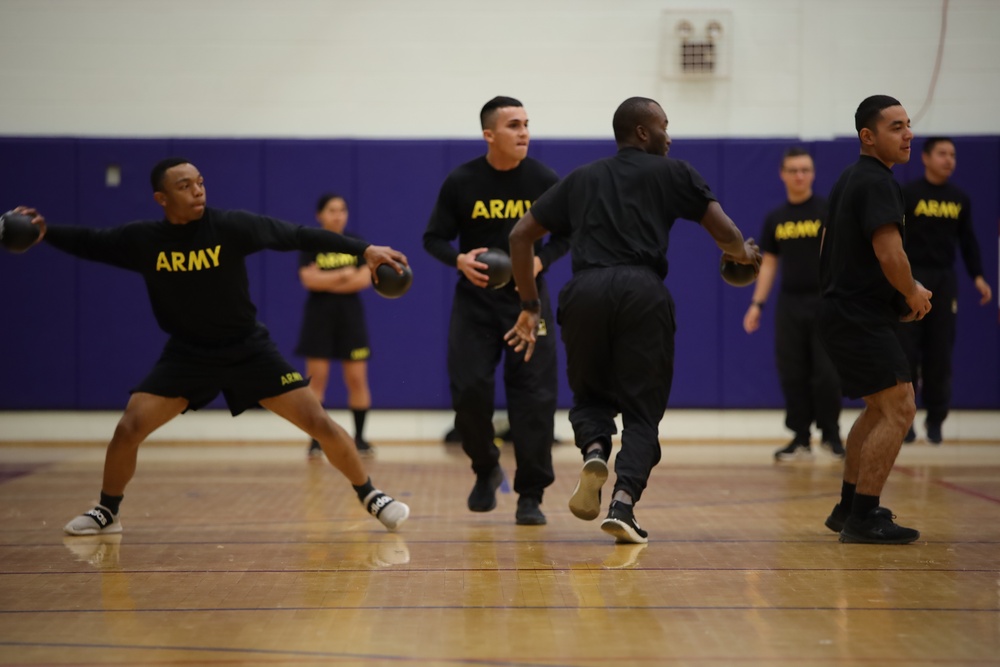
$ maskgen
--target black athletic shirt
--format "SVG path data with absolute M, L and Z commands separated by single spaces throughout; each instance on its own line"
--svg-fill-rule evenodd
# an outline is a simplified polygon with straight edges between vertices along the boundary
M 44 239 L 55 247 L 72 255 L 137 272 L 144 278 L 154 314 L 160 327 L 168 334 L 195 343 L 213 343 L 239 339 L 251 333 L 256 325 L 256 308 L 250 299 L 245 257 L 262 249 L 287 250 L 322 250 L 363 254 L 367 244 L 316 228 L 309 228 L 243 211 L 231 211 L 207 208 L 202 218 L 185 225 L 175 225 L 165 221 L 138 221 L 114 228 L 100 229 L 66 226 L 49 228 Z
M 509 253 L 509 234 L 516 223 L 542 194 L 559 180 L 554 171 L 533 158 L 527 157 L 514 169 L 505 171 L 495 170 L 483 156 L 459 166 L 450 173 L 442 185 L 423 238 L 424 247 L 430 254 L 451 267 L 455 267 L 458 255 L 480 247 L 496 247 Z M 543 247 L 541 240 L 535 246 L 535 252 L 546 269 L 569 250 L 569 239 L 553 235 Z M 456 251 L 451 242 L 457 237 L 460 245 Z M 462 281 L 467 279 L 459 272 Z
M 322 251 L 309 250 L 301 252 L 299 256 L 299 268 L 306 267 L 315 263 L 321 271 L 337 271 L 349 267 L 358 267 L 363 261 L 360 255 L 346 252 Z M 341 293 L 308 290 L 308 297 L 309 301 L 326 302 L 360 299 L 359 292 Z M 346 233 L 341 235 L 349 239 L 364 241 L 359 237 Z
M 819 257 L 823 226 L 827 216 L 827 203 L 824 198 L 814 195 L 805 201 L 797 204 L 787 202 L 767 215 L 760 240 L 760 250 L 781 257 L 781 291 L 788 294 L 819 295 Z
M 630 265 L 649 266 L 664 278 L 668 270 L 667 255 L 670 230 L 677 217 L 700 222 L 709 204 L 717 200 L 700 175 L 686 162 L 648 154 L 639 149 L 628 147 L 620 150 L 615 156 L 599 160 L 576 169 L 537 201 L 531 212 L 539 224 L 554 233 L 571 234 L 573 273 L 590 268 Z
M 934 269 L 954 269 L 956 240 L 959 245 L 967 272 L 973 278 L 983 275 L 979 246 L 973 230 L 970 199 L 964 191 L 950 183 L 939 185 L 932 184 L 923 177 L 904 185 L 903 192 L 906 208 L 906 242 L 905 247 L 910 263 L 915 267 Z
M 820 282 L 823 296 L 851 303 L 863 318 L 898 320 L 901 296 L 884 275 L 872 243 L 874 232 L 885 225 L 894 224 L 900 226 L 900 232 L 905 237 L 903 192 L 889 169 L 878 159 L 862 154 L 858 161 L 843 172 L 830 194 L 827 230 L 820 261 Z

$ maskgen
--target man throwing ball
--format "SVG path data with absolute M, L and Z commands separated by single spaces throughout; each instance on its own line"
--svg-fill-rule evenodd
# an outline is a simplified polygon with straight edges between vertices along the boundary
M 308 228 L 251 213 L 207 208 L 204 178 L 186 158 L 168 158 L 155 165 L 150 176 L 155 201 L 164 209 L 164 220 L 135 222 L 114 228 L 98 229 L 71 226 L 46 228 L 45 218 L 32 208 L 20 207 L 16 211 L 33 216 L 32 222 L 41 228 L 39 239 L 69 254 L 137 272 L 144 278 L 157 324 L 170 336 L 154 368 L 135 388 L 107 448 L 99 505 L 70 521 L 63 530 L 71 536 L 122 532 L 119 511 L 126 487 L 135 472 L 139 445 L 154 431 L 188 409 L 200 409 L 222 391 L 234 416 L 258 404 L 291 422 L 319 442 L 328 460 L 349 480 L 365 508 L 391 531 L 408 518 L 410 508 L 372 486 L 350 436 L 330 418 L 308 387 L 308 382 L 280 354 L 265 327 L 256 320 L 256 308 L 249 296 L 245 257 L 262 249 L 344 252 L 362 256 L 373 272 L 381 264 L 391 264 L 398 272 L 408 262 L 403 254 L 389 247 L 371 245 L 317 228 Z

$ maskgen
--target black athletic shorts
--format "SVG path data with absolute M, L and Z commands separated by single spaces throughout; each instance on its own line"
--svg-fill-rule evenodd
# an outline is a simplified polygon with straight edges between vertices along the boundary
M 327 295 L 310 295 L 306 303 L 302 326 L 295 354 L 309 358 L 321 358 L 348 361 L 363 361 L 370 357 L 369 339 L 361 299 L 357 294 L 345 295 L 325 294 Z
M 207 405 L 222 391 L 233 417 L 257 405 L 260 400 L 280 395 L 300 387 L 308 387 L 308 381 L 281 355 L 265 327 L 259 323 L 255 330 L 245 338 L 216 345 L 197 345 L 174 338 L 169 339 L 158 361 L 150 372 L 131 392 L 142 392 L 165 397 L 184 397 L 190 402 L 187 409 L 196 410 Z
M 842 393 L 851 398 L 869 396 L 896 385 L 897 381 L 912 382 L 908 361 L 896 335 L 896 323 L 888 319 L 880 321 L 865 317 L 863 312 L 842 301 L 823 298 L 820 304 L 817 319 L 820 338 L 839 375 Z

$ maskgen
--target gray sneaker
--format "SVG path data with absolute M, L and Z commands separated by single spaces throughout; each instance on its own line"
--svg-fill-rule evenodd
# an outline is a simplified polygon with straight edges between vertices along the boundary
M 383 492 L 376 489 L 369 493 L 362 502 L 368 512 L 382 523 L 388 530 L 395 530 L 408 518 L 410 511 L 406 504 L 396 500 Z
M 98 505 L 92 509 L 75 518 L 65 525 L 64 532 L 69 535 L 77 536 L 121 533 L 123 529 L 117 515 L 113 514 L 108 508 Z

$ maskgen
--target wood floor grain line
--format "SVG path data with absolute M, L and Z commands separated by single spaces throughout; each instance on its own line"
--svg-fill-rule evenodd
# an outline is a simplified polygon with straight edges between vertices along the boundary
M 62 526 L 97 500 L 102 470 L 101 449 L 80 444 L 0 447 L 0 665 L 249 665 L 603 667 L 638 665 L 677 667 L 932 667 L 1000 665 L 1000 444 L 908 446 L 881 499 L 902 524 L 920 529 L 921 539 L 904 546 L 844 544 L 823 524 L 840 495 L 840 463 L 830 457 L 775 465 L 775 443 L 668 445 L 635 512 L 651 542 L 619 545 L 594 522 L 576 519 L 567 506 L 580 470 L 579 454 L 560 446 L 554 456 L 556 478 L 543 497 L 546 526 L 517 526 L 515 492 L 499 493 L 494 512 L 471 513 L 465 503 L 474 478 L 462 451 L 429 442 L 383 447 L 366 464 L 375 482 L 411 506 L 411 518 L 396 532 L 388 532 L 363 509 L 350 485 L 326 463 L 306 461 L 302 443 L 145 444 L 121 509 L 122 534 L 76 537 L 64 536 Z M 516 466 L 511 445 L 502 446 L 501 462 L 511 480 Z M 605 510 L 614 478 L 605 487 Z

